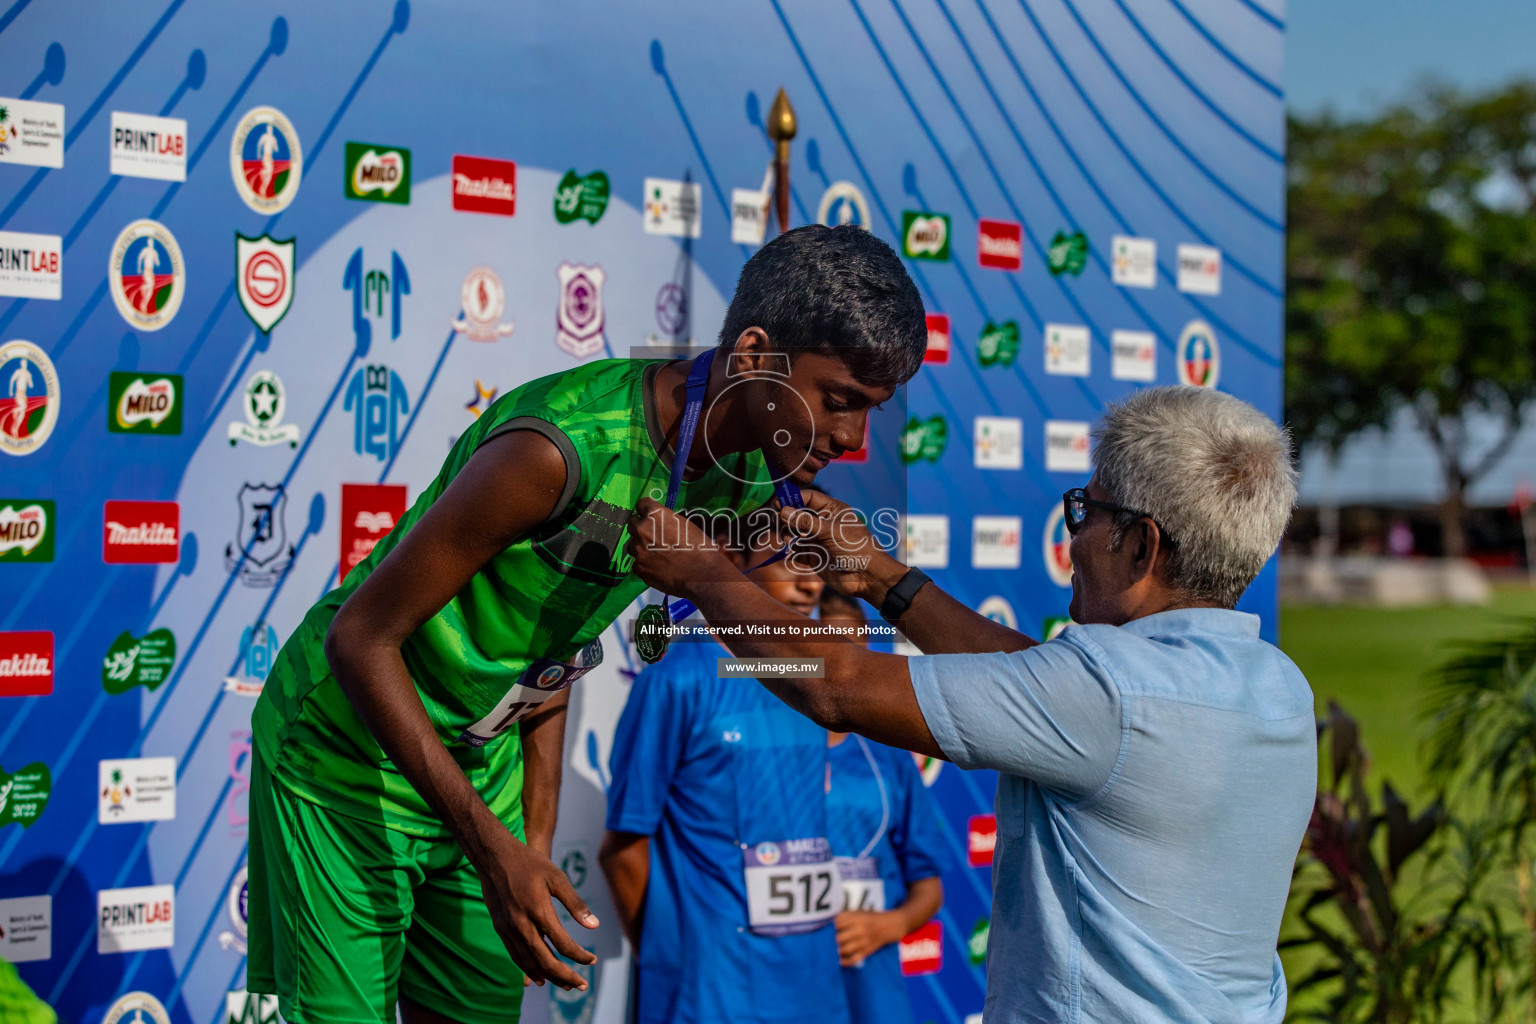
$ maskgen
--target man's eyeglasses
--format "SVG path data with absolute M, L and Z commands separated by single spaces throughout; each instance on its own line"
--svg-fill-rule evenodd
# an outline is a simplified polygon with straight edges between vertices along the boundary
M 1073 488 L 1063 494 L 1064 521 L 1069 534 L 1074 536 L 1086 520 L 1089 508 L 1093 507 L 1116 513 L 1124 513 L 1136 518 L 1152 519 L 1153 523 L 1158 526 L 1165 543 L 1169 542 L 1167 531 L 1150 516 L 1143 512 L 1123 506 L 1089 498 L 1084 488 Z

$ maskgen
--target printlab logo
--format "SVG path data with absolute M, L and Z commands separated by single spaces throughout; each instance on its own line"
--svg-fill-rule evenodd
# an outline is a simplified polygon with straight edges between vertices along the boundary
M 287 540 L 285 516 L 287 495 L 282 485 L 254 484 L 247 482 L 242 485 L 237 497 L 239 512 L 236 540 L 226 545 L 225 562 L 228 571 L 237 572 L 243 585 L 259 588 L 271 588 L 286 571 L 294 557 L 295 549 Z
M 114 111 L 111 116 L 111 147 L 110 174 L 179 182 L 186 181 L 187 155 L 187 124 L 185 120 Z
M 103 557 L 107 564 L 149 564 L 178 562 L 180 555 L 179 505 L 175 502 L 108 500 L 104 507 Z
M 111 695 L 121 694 L 141 685 L 150 691 L 157 689 L 168 677 L 174 665 L 177 650 L 174 635 L 169 628 L 159 628 L 137 639 L 128 631 L 122 632 L 112 644 L 103 659 L 102 684 L 105 692 Z
M 98 895 L 98 953 L 119 953 L 172 947 L 174 943 L 175 886 L 167 884 L 110 890 L 99 890 Z
M 701 187 L 699 183 L 666 179 L 646 178 L 644 182 L 645 233 L 697 239 L 701 233 Z
M 901 457 L 904 464 L 911 464 L 918 461 L 937 462 L 945 449 L 947 442 L 947 423 L 941 415 L 934 415 L 925 420 L 910 417 L 901 435 Z
M 232 174 L 237 191 L 247 206 L 259 213 L 271 215 L 286 209 L 296 195 L 302 176 L 302 158 L 299 138 L 293 126 L 281 112 L 271 107 L 261 106 L 248 111 L 237 124 L 232 137 L 230 157 Z
M 1079 230 L 1069 234 L 1063 231 L 1057 231 L 1050 244 L 1047 255 L 1048 269 L 1053 276 L 1060 276 L 1065 273 L 1079 277 L 1086 265 L 1089 253 L 1089 245 L 1087 236 Z
M 923 362 L 943 364 L 948 362 L 951 343 L 951 326 L 948 314 L 926 314 L 927 342 Z
M 55 502 L 44 499 L 0 499 L 0 563 L 13 562 L 29 562 L 40 563 L 53 561 L 55 548 Z
M 238 294 L 244 311 L 262 332 L 268 334 L 285 315 L 292 303 L 294 287 L 295 239 L 279 241 L 266 234 L 251 239 L 236 232 L 236 279 Z
M 1022 518 L 1015 516 L 984 515 L 973 517 L 972 568 L 1018 568 L 1021 561 L 1021 546 Z
M 1219 248 L 1200 245 L 1182 244 L 1177 247 L 1177 287 L 1181 292 L 1218 296 L 1221 290 L 1221 276 L 1222 254 Z
M 505 216 L 514 216 L 516 207 L 516 164 L 512 161 L 455 154 L 452 161 L 453 192 L 452 207 L 456 210 Z
M 343 582 L 351 569 L 367 558 L 378 542 L 395 527 L 407 510 L 407 486 L 402 484 L 355 484 L 343 483 L 341 493 L 341 525 L 339 577 Z
M 1156 378 L 1156 338 L 1151 332 L 1117 330 L 1112 332 L 1111 340 L 1112 360 L 1112 375 L 1114 379 L 1153 382 Z
M 59 300 L 62 293 L 62 238 L 57 236 L 15 232 L 0 232 L 0 296 L 55 300 Z
M 360 455 L 373 455 L 380 463 L 392 459 L 399 449 L 401 417 L 410 411 L 410 401 L 403 381 L 396 372 L 385 365 L 365 365 L 355 372 L 345 392 L 344 411 L 354 413 L 354 451 Z
M 600 265 L 581 265 L 562 262 L 557 269 L 561 295 L 557 315 L 557 345 L 577 359 L 584 359 L 602 350 L 605 344 L 602 290 L 607 275 Z
M 977 354 L 978 361 L 982 367 L 999 366 L 1014 366 L 1020 347 L 1020 330 L 1016 320 L 1008 320 L 1001 323 L 994 323 L 989 320 L 985 325 L 978 339 Z
M 247 383 L 242 404 L 246 422 L 233 422 L 228 425 L 228 437 L 231 447 L 242 441 L 265 447 L 286 443 L 291 447 L 296 447 L 301 433 L 298 425 L 282 423 L 286 408 L 285 390 L 279 377 L 271 371 L 262 370 L 255 373 Z
M 903 254 L 910 258 L 938 261 L 948 261 L 950 257 L 950 217 L 945 214 L 909 210 L 903 212 Z
M 112 432 L 170 435 L 181 435 L 183 423 L 183 376 L 174 374 L 149 374 L 114 370 L 109 376 L 109 392 L 107 410 L 107 429 Z
M 1090 424 L 1080 421 L 1052 421 L 1045 422 L 1046 446 L 1046 471 L 1084 473 L 1090 472 Z
M 232 931 L 227 931 L 220 934 L 219 939 L 220 948 L 224 950 L 234 949 L 240 957 L 247 955 L 248 926 L 248 866 L 242 864 L 233 880 L 226 901 L 226 911 Z
M 0 400 L 0 452 L 10 455 L 28 455 L 40 448 L 50 435 L 57 421 L 60 396 L 58 378 L 52 362 L 40 348 L 28 341 L 14 340 L 0 344 Z
M 368 317 L 382 319 L 388 306 L 392 341 L 398 339 L 401 333 L 403 297 L 411 293 L 410 279 L 405 264 L 397 252 L 392 251 L 389 273 L 379 269 L 364 269 L 363 249 L 359 247 L 349 260 L 344 273 L 343 287 L 353 294 L 353 321 L 355 331 Z
M 584 176 L 578 176 L 573 168 L 566 172 L 555 191 L 553 202 L 554 216 L 559 223 L 567 224 L 584 219 L 594 225 L 601 219 L 609 202 L 610 192 L 610 182 L 605 172 L 598 170 Z
M 21 696 L 45 696 L 52 693 L 54 681 L 54 636 L 49 631 L 19 631 L 15 632 L 0 632 L 0 697 Z
M 817 222 L 829 226 L 841 226 L 847 224 L 868 228 L 870 223 L 869 207 L 863 194 L 853 183 L 845 181 L 832 182 L 823 195 L 818 206 Z
M 1215 388 L 1219 380 L 1220 370 L 1220 351 L 1215 334 L 1208 324 L 1200 320 L 1195 320 L 1187 324 L 1180 337 L 1177 349 L 1177 367 L 1180 384 Z
M 23 829 L 28 828 L 41 816 L 51 796 L 51 775 L 47 766 L 40 762 L 34 762 L 13 773 L 7 773 L 0 766 L 0 828 L 12 823 L 20 824 Z M 6 634 L 0 634 L 1 642 Z
M 348 141 L 345 148 L 345 196 L 350 199 L 392 203 L 404 205 L 410 202 L 411 166 L 411 153 L 409 149 L 389 147 Z
M 238 659 L 239 664 L 236 675 L 225 677 L 222 691 L 246 697 L 259 697 L 273 662 L 280 648 L 278 634 L 269 623 L 259 620 L 242 631 Z
M 116 308 L 131 327 L 144 331 L 157 331 L 168 325 L 179 311 L 185 286 L 185 269 L 181 251 L 172 233 L 156 221 L 144 219 L 129 223 L 118 236 L 110 253 L 109 282 Z
M 461 288 L 461 306 L 465 317 L 451 322 L 453 330 L 464 335 L 472 341 L 489 342 L 510 335 L 515 327 L 511 320 L 500 321 L 505 309 L 505 290 L 499 277 L 493 269 L 487 266 L 478 266 L 469 271 Z

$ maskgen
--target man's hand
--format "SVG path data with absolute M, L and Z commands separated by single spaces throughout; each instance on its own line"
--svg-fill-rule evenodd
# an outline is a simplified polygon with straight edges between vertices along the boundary
M 692 586 L 700 582 L 716 581 L 741 575 L 712 539 L 690 520 L 669 509 L 662 503 L 647 497 L 640 499 L 631 520 L 629 541 L 625 549 L 634 559 L 633 572 L 650 586 L 666 594 L 693 599 Z
M 487 842 L 489 856 L 477 868 L 485 900 L 497 932 L 512 958 L 533 983 L 541 985 L 548 979 L 563 989 L 587 990 L 587 984 L 570 966 L 558 960 L 545 941 L 574 962 L 591 965 L 598 958 L 579 945 L 560 927 L 551 898 L 559 899 L 578 923 L 589 929 L 598 928 L 598 921 L 575 891 L 566 875 L 548 859 L 504 830 L 500 836 Z
M 845 911 L 835 917 L 834 922 L 841 966 L 854 967 L 880 949 L 901 939 L 903 934 L 903 917 L 898 911 Z
M 808 491 L 803 494 L 805 508 L 781 506 L 778 513 L 781 526 L 796 539 L 797 554 L 791 554 L 792 564 L 798 569 L 814 570 L 834 589 L 850 597 L 863 598 L 878 608 L 888 591 L 905 573 L 906 567 L 883 550 L 852 507 L 821 492 Z

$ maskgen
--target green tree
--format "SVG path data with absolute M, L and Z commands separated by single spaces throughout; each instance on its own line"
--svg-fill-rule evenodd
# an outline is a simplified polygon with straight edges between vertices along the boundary
M 1463 526 L 1467 489 L 1509 452 L 1536 391 L 1536 83 L 1522 83 L 1470 98 L 1446 88 L 1429 88 L 1419 101 L 1365 120 L 1342 120 L 1328 114 L 1289 123 L 1286 336 L 1286 415 L 1301 443 L 1319 443 L 1336 451 L 1348 438 L 1370 427 L 1384 427 L 1406 409 L 1437 453 L 1443 481 L 1441 520 L 1446 554 L 1465 551 Z M 1469 432 L 1469 417 L 1490 414 L 1502 425 L 1495 444 L 1477 449 Z

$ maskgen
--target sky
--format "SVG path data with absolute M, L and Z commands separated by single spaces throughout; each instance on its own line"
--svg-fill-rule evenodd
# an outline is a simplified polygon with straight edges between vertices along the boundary
M 1288 105 L 1294 113 L 1312 114 L 1329 105 L 1342 115 L 1367 115 L 1385 105 L 1408 97 L 1427 73 L 1469 90 L 1494 87 L 1514 78 L 1536 76 L 1536 0 L 1290 0 L 1286 14 L 1287 28 L 1285 86 Z

